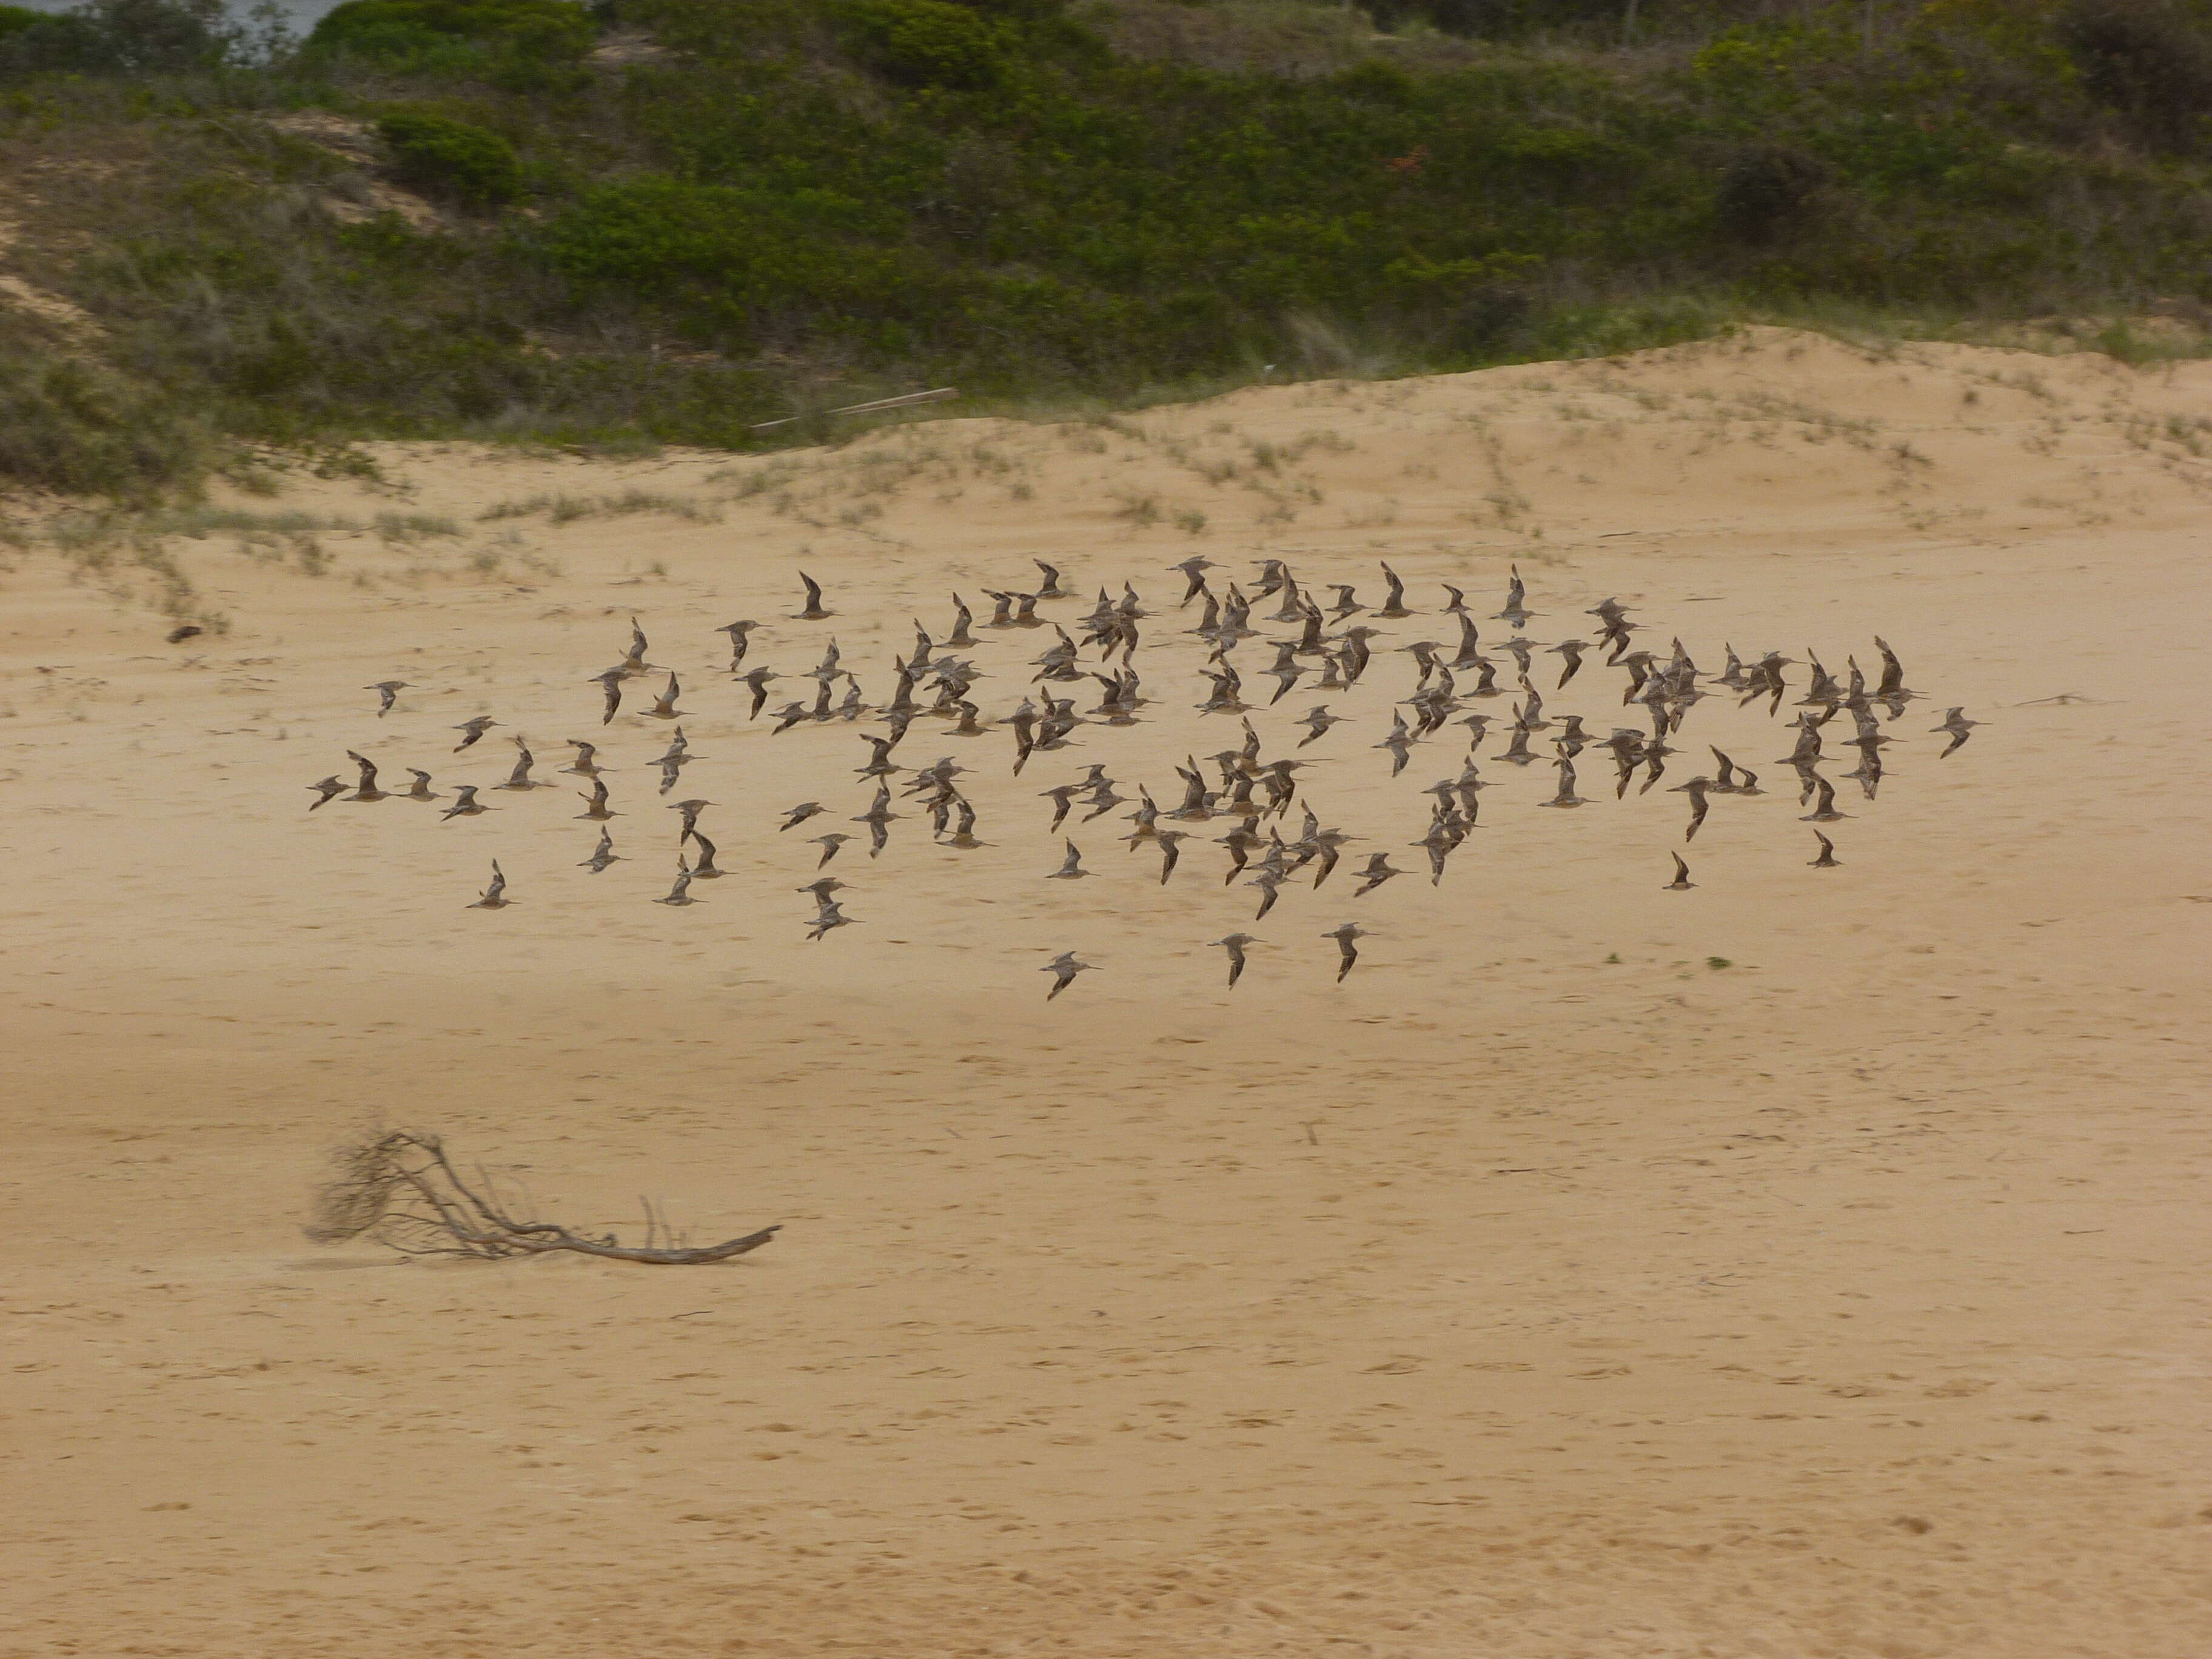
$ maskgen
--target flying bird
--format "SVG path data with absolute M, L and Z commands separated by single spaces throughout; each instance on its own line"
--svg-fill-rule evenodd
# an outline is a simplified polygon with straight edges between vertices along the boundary
M 691 896 L 689 891 L 694 875 L 692 869 L 679 856 L 679 870 L 669 894 L 653 902 L 672 906 L 683 906 L 702 902 Z
M 1687 793 L 1691 798 L 1691 816 L 1684 838 L 1686 843 L 1693 839 L 1698 829 L 1705 820 L 1709 809 L 1708 792 L 1712 787 L 1711 781 L 1701 775 L 1690 780 L 1683 785 L 1673 787 L 1669 793 Z
M 1823 823 L 1838 820 L 1851 816 L 1837 811 L 1833 805 L 1835 793 L 1833 783 L 1814 773 L 1810 775 L 1810 781 L 1818 793 L 1818 802 L 1814 811 L 1802 817 L 1801 821 Z
M 1517 565 L 1510 565 L 1510 580 L 1504 608 L 1494 615 L 1496 619 L 1501 619 L 1517 628 L 1534 613 L 1528 611 L 1524 606 L 1525 586 L 1517 571 Z
M 1056 975 L 1054 984 L 1048 993 L 1046 1000 L 1050 1001 L 1067 988 L 1081 972 L 1090 970 L 1095 965 L 1079 962 L 1072 951 L 1057 956 L 1042 970 Z
M 364 688 L 377 691 L 380 698 L 377 716 L 380 719 L 389 714 L 396 704 L 397 691 L 410 688 L 410 683 L 400 680 L 386 680 Z
M 1255 921 L 1264 919 L 1277 902 L 1285 874 L 1280 869 L 1271 867 L 1261 867 L 1260 873 L 1244 884 L 1257 887 L 1262 890 L 1263 897 L 1255 915 Z
M 1180 605 L 1186 608 L 1190 601 L 1206 589 L 1203 572 L 1216 567 L 1213 562 L 1196 555 L 1169 568 L 1186 575 L 1188 586 Z
M 1153 836 L 1159 843 L 1163 852 L 1163 863 L 1160 878 L 1160 884 L 1166 884 L 1179 860 L 1179 842 L 1187 837 L 1188 832 L 1175 830 L 1158 830 Z
M 451 728 L 465 733 L 462 740 L 453 751 L 458 753 L 478 742 L 487 731 L 500 723 L 488 716 L 477 716 L 463 724 Z
M 1562 641 L 1547 648 L 1547 653 L 1562 655 L 1565 665 L 1554 689 L 1563 689 L 1576 676 L 1582 665 L 1583 652 L 1589 648 L 1588 642 L 1575 639 Z
M 1386 581 L 1386 598 L 1384 605 L 1375 612 L 1377 617 L 1394 619 L 1404 617 L 1412 614 L 1404 605 L 1405 590 L 1402 580 L 1386 562 L 1381 565 Z
M 507 780 L 495 787 L 503 790 L 522 792 L 555 787 L 548 781 L 533 779 L 531 775 L 534 762 L 534 757 L 525 738 L 518 736 L 514 740 L 518 751 L 517 758 Z
M 331 799 L 344 793 L 347 787 L 336 776 L 332 775 L 307 787 L 310 792 L 318 793 L 318 799 L 307 810 L 311 812 L 327 804 Z
M 1055 811 L 1049 830 L 1057 830 L 1068 815 L 1071 809 L 1073 797 L 1083 789 L 1083 784 L 1060 786 L 1040 793 L 1040 798 L 1048 798 L 1054 802 Z
M 681 827 L 679 836 L 679 847 L 696 836 L 699 815 L 706 808 L 714 804 L 708 799 L 692 799 L 680 802 L 669 804 L 666 810 L 678 811 L 681 815 Z
M 505 907 L 511 902 L 505 896 L 507 881 L 496 860 L 492 860 L 493 877 L 490 884 L 473 903 L 465 908 L 495 909 Z
M 1689 890 L 1697 885 L 1689 879 L 1689 872 L 1686 862 L 1679 853 L 1670 853 L 1675 867 L 1675 877 L 1662 890 Z
M 1260 942 L 1255 936 L 1239 932 L 1212 942 L 1214 946 L 1225 949 L 1229 964 L 1228 988 L 1234 989 L 1245 968 L 1247 946 Z
M 477 801 L 477 785 L 464 785 L 459 787 L 454 805 L 441 813 L 441 821 L 457 816 L 471 816 L 481 815 L 492 810 Z
M 1391 775 L 1394 779 L 1402 772 L 1409 760 L 1412 735 L 1403 719 L 1394 713 L 1392 730 L 1384 740 L 1371 746 L 1389 750 L 1395 758 Z
M 621 856 L 614 852 L 611 834 L 603 828 L 599 842 L 592 854 L 586 860 L 580 862 L 580 866 L 595 874 L 602 872 L 611 862 L 617 861 Z
M 769 696 L 767 686 L 769 682 L 781 677 L 776 672 L 764 666 L 757 666 L 738 678 L 741 684 L 746 684 L 751 691 L 751 702 L 747 717 L 749 720 L 758 717 Z
M 1302 748 L 1322 738 L 1333 726 L 1346 718 L 1331 714 L 1325 704 L 1313 708 L 1298 723 L 1308 727 L 1309 735 L 1299 742 L 1298 747 Z
M 894 737 L 878 737 L 864 734 L 861 738 L 871 749 L 871 758 L 866 765 L 855 769 L 855 775 L 868 778 L 882 778 L 896 774 L 902 768 L 889 757 L 898 740 Z
M 761 624 L 751 620 L 739 620 L 714 629 L 729 636 L 732 653 L 730 672 L 733 674 L 738 672 L 749 649 L 750 634 Z
M 1355 941 L 1368 935 L 1354 923 L 1348 922 L 1322 936 L 1337 940 L 1340 953 L 1340 963 L 1335 980 L 1340 983 L 1358 960 L 1358 953 Z
M 1561 808 L 1572 808 L 1586 803 L 1575 793 L 1577 775 L 1571 761 L 1563 756 L 1554 763 L 1559 769 L 1559 778 L 1554 798 L 1537 804 L 1541 806 Z
M 579 798 L 587 801 L 586 811 L 576 816 L 580 819 L 603 822 L 618 814 L 609 807 L 607 784 L 603 777 L 594 779 L 594 790 L 588 795 L 577 791 Z
M 1948 709 L 1945 722 L 1936 728 L 1931 728 L 1932 732 L 1949 734 L 1952 742 L 1939 755 L 1939 759 L 1948 757 L 1966 743 L 1970 734 L 1981 722 L 1964 718 L 1962 707 L 1954 707 Z
M 1821 849 L 1815 860 L 1809 861 L 1809 867 L 1820 868 L 1841 867 L 1841 861 L 1835 858 L 1833 843 L 1826 836 L 1817 830 L 1814 832 Z
M 972 849 L 988 845 L 978 839 L 975 833 L 976 813 L 975 807 L 963 797 L 958 797 L 955 803 L 958 818 L 951 835 L 943 839 L 942 844 L 959 849 Z
M 806 593 L 806 605 L 799 616 L 801 620 L 824 620 L 833 614 L 822 605 L 822 588 L 817 581 L 802 571 L 798 573 Z
M 1362 884 L 1354 890 L 1354 898 L 1363 896 L 1376 889 L 1390 879 L 1405 872 L 1390 865 L 1387 854 L 1379 852 L 1370 855 L 1367 866 L 1358 873 Z
M 359 774 L 358 784 L 355 792 L 347 798 L 349 801 L 374 802 L 389 797 L 377 787 L 378 767 L 356 751 L 348 750 L 348 757 L 356 763 Z
M 817 942 L 837 927 L 854 924 L 855 920 L 844 915 L 838 903 L 832 900 L 825 898 L 820 901 L 817 914 L 811 924 L 807 938 L 810 942 Z

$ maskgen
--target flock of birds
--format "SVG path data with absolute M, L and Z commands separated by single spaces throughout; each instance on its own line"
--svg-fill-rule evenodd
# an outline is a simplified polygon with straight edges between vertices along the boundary
M 960 850 L 984 846 L 954 757 L 909 769 L 893 758 L 918 720 L 963 738 L 1009 732 L 1016 777 L 1039 755 L 1066 750 L 1080 727 L 1129 727 L 1150 704 L 1135 664 L 1149 611 L 1128 582 L 1117 600 L 1103 589 L 1073 633 L 1038 607 L 1079 601 L 1053 564 L 1034 560 L 1044 580 L 1030 592 L 986 590 L 994 609 L 982 623 L 957 592 L 953 625 L 939 640 L 917 622 L 912 651 L 893 660 L 890 696 L 872 705 L 832 636 L 815 667 L 794 677 L 748 661 L 757 620 L 728 623 L 729 678 L 750 691 L 749 721 L 761 719 L 779 679 L 812 681 L 812 693 L 775 711 L 775 735 L 807 723 L 873 721 L 857 777 L 875 790 L 870 807 L 852 817 L 878 855 L 899 817 L 891 784 L 930 817 L 939 844 Z M 1511 636 L 1487 643 L 1462 589 L 1443 585 L 1457 645 L 1425 639 L 1395 648 L 1413 659 L 1417 677 L 1378 743 L 1396 779 L 1421 746 L 1457 726 L 1470 734 L 1456 773 L 1427 786 L 1431 818 L 1419 839 L 1433 885 L 1478 824 L 1485 744 L 1503 733 L 1490 763 L 1522 768 L 1545 759 L 1532 745 L 1547 744 L 1558 783 L 1545 808 L 1580 808 L 1578 758 L 1594 753 L 1612 763 L 1615 799 L 1658 787 L 1691 708 L 1719 692 L 1778 716 L 1796 659 L 1771 650 L 1747 663 L 1732 648 L 1710 684 L 1677 637 L 1665 653 L 1638 647 L 1631 610 L 1610 597 L 1588 610 L 1595 637 L 1547 644 L 1524 637 L 1527 591 L 1516 566 L 1499 612 Z M 1056 834 L 1080 805 L 1085 825 L 1126 806 L 1128 846 L 1158 850 L 1165 885 L 1200 824 L 1225 821 L 1228 874 L 1261 892 L 1255 921 L 1267 917 L 1282 887 L 1310 869 L 1314 890 L 1326 884 L 1353 836 L 1324 824 L 1302 794 L 1297 772 L 1314 763 L 1293 754 L 1271 757 L 1249 715 L 1246 661 L 1264 620 L 1291 635 L 1265 641 L 1274 659 L 1249 678 L 1273 682 L 1270 707 L 1310 681 L 1314 692 L 1349 692 L 1374 666 L 1379 621 L 1413 617 L 1401 576 L 1382 563 L 1383 600 L 1370 610 L 1351 584 L 1327 583 L 1325 605 L 1279 559 L 1263 559 L 1250 590 L 1210 580 L 1215 562 L 1196 556 L 1171 568 L 1186 580 L 1178 611 L 1200 619 L 1181 631 L 1207 648 L 1200 672 L 1210 688 L 1198 711 L 1240 720 L 1240 742 L 1176 766 L 1181 799 L 1164 807 L 1141 782 L 1129 796 L 1102 762 L 1044 791 Z M 1853 657 L 1840 680 L 1808 649 L 1789 767 L 1819 848 L 1812 868 L 1840 866 L 1825 826 L 1846 817 L 1822 769 L 1830 724 L 1848 714 L 1857 766 L 1841 776 L 1875 799 L 1892 737 L 1881 729 L 1916 699 L 1897 653 L 1876 636 L 1881 672 L 1871 686 Z M 666 750 L 653 760 L 663 797 L 676 793 L 693 756 L 684 732 L 681 674 L 648 661 L 649 640 L 635 619 L 623 659 L 596 676 L 604 729 L 641 683 L 667 677 L 633 712 L 672 726 Z M 962 653 L 985 646 L 977 630 L 1051 630 L 1054 641 L 1030 661 L 1030 690 L 1003 719 L 988 719 L 975 699 L 982 673 Z M 1581 714 L 1547 715 L 1537 654 L 1560 658 L 1554 698 L 1594 659 L 1627 676 L 1619 704 L 1644 723 L 1594 732 Z M 666 805 L 679 815 L 676 878 L 662 905 L 692 905 L 694 884 L 724 875 L 700 817 L 714 802 L 690 796 Z M 335 774 L 312 785 L 311 813 L 331 802 L 444 801 L 429 772 L 409 766 L 410 789 L 384 792 L 375 761 L 349 749 L 358 775 L 350 787 Z M 595 742 L 569 738 L 585 820 L 599 825 L 599 844 L 580 866 L 597 875 L 620 860 L 607 823 L 617 815 Z M 1669 788 L 1688 797 L 1685 844 L 1694 840 L 1716 797 L 1762 795 L 1759 773 L 1711 744 L 1714 767 Z M 823 871 L 860 832 L 820 833 L 807 939 L 816 941 L 853 922 L 836 896 L 846 884 Z M 517 736 L 512 770 L 503 783 L 458 785 L 443 819 L 474 817 L 492 811 L 481 793 L 550 790 L 526 738 Z M 1356 873 L 1355 900 L 1407 872 L 1376 851 Z M 1303 717 L 1300 750 L 1323 741 L 1346 719 L 1320 702 Z M 1364 929 L 1349 921 L 1322 935 L 1338 946 L 1340 983 L 1358 963 Z M 1093 967 L 1069 951 L 1048 962 L 1050 1001 Z M 1257 938 L 1240 930 L 1217 940 L 1235 988 Z M 489 884 L 469 908 L 496 911 L 514 902 L 496 859 Z M 830 620 L 822 586 L 800 572 L 805 602 L 792 621 Z M 1954 754 L 1978 724 L 1954 707 L 1937 727 Z M 455 754 L 471 750 L 501 722 L 483 714 L 461 723 Z M 778 834 L 825 817 L 831 808 L 811 799 L 786 810 Z M 1074 881 L 1091 874 L 1070 834 L 1062 861 L 1046 878 Z M 384 718 L 410 684 L 393 678 L 372 685 Z M 1668 891 L 1693 889 L 1687 861 L 1676 850 Z M 1283 834 L 1294 804 L 1304 818 L 1296 840 Z M 1077 711 L 1090 682 L 1101 689 L 1096 706 Z M 1496 683 L 1510 662 L 1514 690 Z M 1491 709 L 1510 698 L 1510 720 Z

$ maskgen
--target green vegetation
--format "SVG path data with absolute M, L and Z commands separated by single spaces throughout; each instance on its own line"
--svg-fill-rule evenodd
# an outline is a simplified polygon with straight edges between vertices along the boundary
M 74 357 L 26 352 L 0 354 L 0 480 L 20 479 L 70 494 L 128 496 L 190 486 L 216 454 L 210 431 L 179 411 L 179 401 L 132 387 L 108 370 Z
M 222 0 L 83 0 L 75 9 L 60 15 L 0 6 L 0 76 L 57 71 L 116 75 L 142 75 L 204 70 L 267 52 L 273 41 L 268 33 L 227 21 Z
M 572 68 L 595 44 L 598 27 L 586 8 L 567 0 L 347 0 L 318 21 L 308 40 L 309 57 L 325 59 L 342 55 L 410 77 L 443 82 L 478 79 L 507 90 L 541 91 L 577 87 L 577 77 L 554 73 L 560 67 Z
M 381 118 L 376 130 L 392 153 L 395 178 L 430 193 L 448 195 L 475 205 L 486 206 L 512 202 L 522 193 L 521 169 L 516 147 L 502 136 L 477 126 L 420 112 L 398 111 Z
M 350 0 L 296 44 L 233 29 L 212 0 L 95 0 L 61 18 L 0 10 L 0 177 L 27 179 L 0 270 L 82 311 L 83 326 L 0 300 L 0 473 L 60 490 L 141 495 L 174 491 L 224 457 L 390 436 L 471 436 L 587 445 L 750 444 L 751 422 L 928 384 L 957 383 L 977 399 L 1131 398 L 1274 374 L 1393 373 L 1626 349 L 1687 337 L 1742 317 L 1867 319 L 1921 334 L 2057 318 L 2132 357 L 2186 347 L 2212 296 L 2212 0 L 1646 0 L 1637 9 L 1584 0 L 1390 0 L 1370 11 L 1261 0 Z
M 349 50 L 375 57 L 409 57 L 465 43 L 515 47 L 533 54 L 574 59 L 590 49 L 597 30 L 586 9 L 565 0 L 348 0 L 325 15 L 313 30 L 312 41 L 322 48 Z

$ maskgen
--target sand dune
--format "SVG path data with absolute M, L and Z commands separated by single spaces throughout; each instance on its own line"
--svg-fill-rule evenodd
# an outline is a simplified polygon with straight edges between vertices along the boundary
M 0 626 L 8 1191 L 0 1655 L 1079 1655 L 2194 1656 L 2208 1648 L 2203 1010 L 2212 913 L 2199 760 L 2211 373 L 1932 346 L 1883 354 L 1765 331 L 1638 357 L 1398 383 L 1280 386 L 1098 422 L 935 422 L 791 456 L 598 461 L 417 447 L 382 451 L 386 483 L 306 479 L 240 510 L 309 519 L 177 544 L 179 564 L 229 629 L 172 647 L 124 574 L 15 555 Z M 1206 838 L 1167 887 L 1115 817 L 1075 830 L 1094 878 L 1060 884 L 1045 790 L 1095 761 L 1168 797 L 1177 758 L 1224 746 L 1164 568 L 1198 551 L 1242 575 L 1262 556 L 1376 599 L 1387 557 L 1424 611 L 1380 646 L 1455 637 L 1439 582 L 1493 610 L 1517 562 L 1547 643 L 1610 592 L 1715 670 L 1724 646 L 1867 663 L 1881 633 L 1918 688 L 1878 802 L 1839 797 L 1838 871 L 1810 871 L 1783 720 L 1715 696 L 1692 712 L 1671 785 L 1715 742 L 1766 774 L 1765 797 L 1721 800 L 1689 851 L 1698 889 L 1664 892 L 1686 808 L 1664 788 L 1619 800 L 1593 752 L 1579 812 L 1539 811 L 1552 772 L 1485 764 L 1484 824 L 1437 885 L 1291 887 L 1263 924 Z M 901 762 L 958 757 L 989 847 L 951 853 L 912 815 L 837 859 L 854 927 L 805 943 L 813 834 L 864 810 L 862 726 L 749 724 L 714 626 L 761 617 L 753 658 L 797 675 L 832 634 L 878 697 L 917 617 L 942 634 L 955 591 L 1024 583 L 1032 554 L 1145 600 L 1146 719 L 1008 774 L 1012 738 L 911 734 Z M 775 1244 L 721 1269 L 415 1263 L 299 1232 L 327 1147 L 376 1117 L 440 1130 L 567 1220 L 633 1228 L 645 1194 L 708 1238 L 784 1222 Z M 1461 743 L 1432 738 L 1395 784 L 1377 741 L 1410 665 L 1384 655 L 1308 756 L 1316 810 L 1403 866 Z M 550 778 L 570 736 L 604 741 L 624 862 L 595 877 L 571 779 L 465 821 L 405 800 L 304 810 L 349 747 L 454 784 L 503 777 L 520 732 Z M 728 877 L 665 908 L 676 832 L 647 766 L 667 727 L 598 703 L 635 614 L 685 684 L 695 787 Z M 986 714 L 1012 707 L 1048 634 L 985 634 Z M 1613 725 L 1622 677 L 1591 665 L 1547 709 Z M 1211 940 L 1242 926 L 1265 939 L 1233 995 Z M 1988 723 L 1950 759 L 1927 731 L 1953 703 Z M 1049 1006 L 1041 966 L 1068 948 L 1099 967 Z M 1354 916 L 1373 934 L 1343 985 L 1326 931 Z M 1274 753 L 1318 694 L 1254 715 Z M 802 564 L 840 614 L 794 623 Z M 515 905 L 469 911 L 496 856 Z M 778 811 L 814 797 L 832 816 L 779 837 Z M 481 712 L 503 725 L 461 756 L 452 727 Z M 365 684 L 413 681 L 387 720 Z

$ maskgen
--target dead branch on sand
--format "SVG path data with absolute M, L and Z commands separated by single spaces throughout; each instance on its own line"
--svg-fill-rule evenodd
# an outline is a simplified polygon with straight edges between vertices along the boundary
M 769 1243 L 781 1224 L 708 1247 L 689 1248 L 647 1202 L 646 1244 L 625 1247 L 615 1236 L 589 1237 L 557 1224 L 516 1217 L 480 1169 L 474 1188 L 459 1176 L 435 1134 L 402 1130 L 387 1132 L 342 1147 L 332 1155 L 337 1174 L 316 1195 L 313 1222 L 303 1230 L 313 1240 L 331 1242 L 366 1236 L 409 1255 L 448 1255 L 489 1261 L 560 1251 L 646 1264 L 695 1265 L 723 1261 Z

